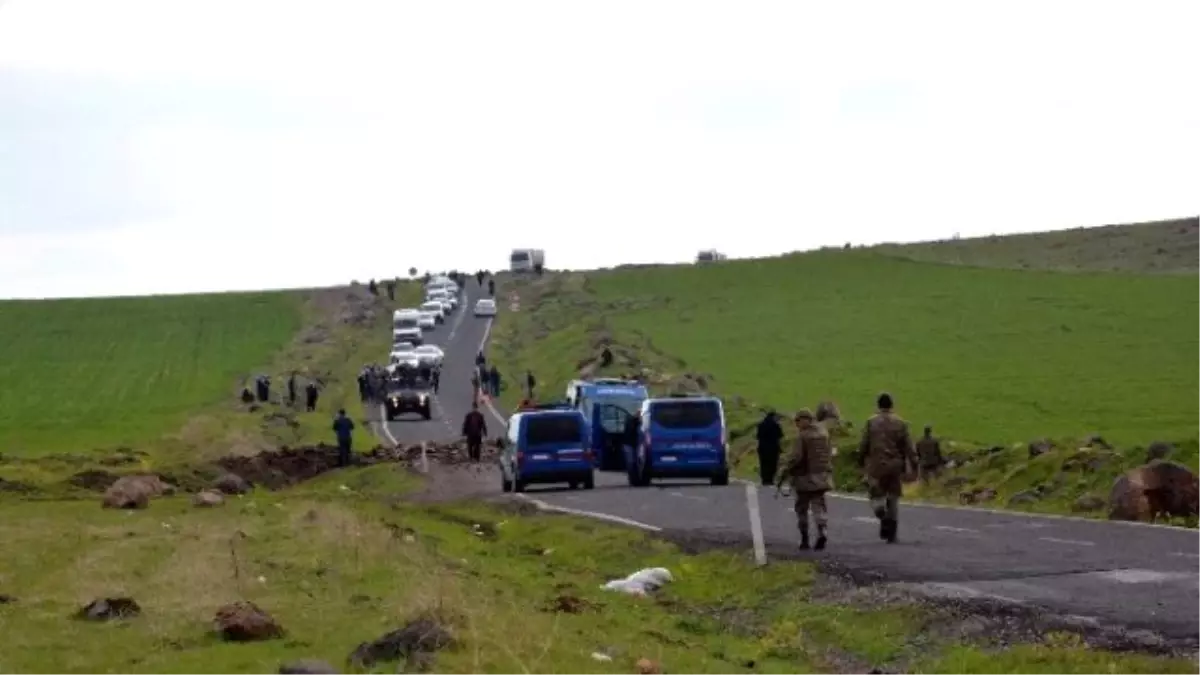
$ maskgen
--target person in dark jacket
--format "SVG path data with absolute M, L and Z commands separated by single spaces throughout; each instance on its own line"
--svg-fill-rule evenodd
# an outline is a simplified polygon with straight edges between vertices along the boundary
M 291 407 L 295 407 L 297 392 L 296 373 L 292 371 L 289 375 L 287 382 L 288 405 Z
M 465 416 L 462 426 L 462 434 L 466 439 L 469 458 L 473 461 L 479 461 L 481 457 L 482 440 L 488 434 L 486 421 L 476 402 L 472 406 L 472 410 Z
M 365 402 L 368 400 L 371 389 L 369 385 L 369 372 L 365 367 L 360 372 L 357 378 L 357 383 L 361 401 Z
M 479 351 L 475 359 L 475 363 L 477 367 L 483 367 L 486 363 L 486 358 L 483 351 Z
M 535 399 L 535 394 L 536 380 L 533 374 L 530 370 L 527 370 L 526 377 L 526 385 L 528 394 L 530 399 Z
M 339 466 L 344 467 L 349 466 L 352 448 L 352 433 L 355 427 L 354 422 L 347 417 L 344 409 L 340 409 L 332 425 L 332 429 L 336 436 L 338 448 L 338 460 Z
M 760 469 L 760 476 L 763 486 L 770 486 L 774 484 L 781 452 L 781 442 L 784 435 L 774 410 L 767 412 L 763 419 L 759 424 L 756 431 L 757 447 Z
M 489 296 L 494 298 L 495 294 L 495 283 L 493 279 L 488 279 L 488 290 Z
M 442 367 L 440 363 L 433 367 L 430 380 L 432 389 L 435 394 L 439 392 L 441 373 Z
M 270 388 L 269 378 L 265 375 L 258 375 L 255 380 L 257 397 L 260 402 L 265 402 L 269 400 L 269 386 Z
M 488 375 L 491 391 L 491 397 L 497 397 L 500 395 L 500 391 L 501 377 L 500 373 L 494 364 L 490 368 Z
M 313 382 L 310 381 L 305 387 L 306 399 L 306 409 L 309 413 L 315 411 L 319 395 L 319 391 L 317 385 Z

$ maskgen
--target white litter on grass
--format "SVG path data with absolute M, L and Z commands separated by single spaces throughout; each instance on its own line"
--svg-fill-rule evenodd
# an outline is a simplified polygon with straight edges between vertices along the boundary
M 257 579 L 259 583 L 265 584 L 267 580 L 264 576 L 259 576 Z
M 659 588 L 669 582 L 673 581 L 673 575 L 666 568 L 645 568 L 623 579 L 611 580 L 601 587 L 605 590 L 618 591 L 637 596 L 642 596 Z
M 597 661 L 606 662 L 612 661 L 612 657 L 608 655 L 601 652 L 593 652 L 590 657 Z

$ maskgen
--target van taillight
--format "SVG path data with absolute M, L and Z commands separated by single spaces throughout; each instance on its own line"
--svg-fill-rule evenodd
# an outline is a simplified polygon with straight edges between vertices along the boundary
M 589 462 L 593 461 L 594 456 L 590 449 L 585 449 L 583 452 L 583 456 L 585 460 Z

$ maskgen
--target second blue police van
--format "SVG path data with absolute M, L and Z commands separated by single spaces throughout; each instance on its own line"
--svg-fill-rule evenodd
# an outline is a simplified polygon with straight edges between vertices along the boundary
M 576 380 L 569 385 L 567 395 L 569 401 L 583 414 L 589 425 L 589 438 L 598 468 L 603 471 L 622 471 L 626 468 L 624 447 L 634 442 L 628 433 L 632 428 L 630 424 L 642 404 L 650 396 L 646 386 L 636 381 L 603 378 L 594 380 Z
M 626 448 L 626 464 L 629 485 L 646 487 L 655 478 L 708 478 L 713 485 L 727 485 L 729 480 L 727 429 L 721 399 L 710 396 L 675 396 L 667 398 L 654 398 L 646 400 L 641 404 L 637 446 Z
M 513 414 L 509 419 L 499 461 L 502 475 L 502 488 L 504 492 L 523 492 L 528 484 L 566 483 L 572 488 L 594 489 L 594 473 L 593 458 L 588 442 L 588 426 L 583 415 L 569 404 L 547 404 L 523 409 Z

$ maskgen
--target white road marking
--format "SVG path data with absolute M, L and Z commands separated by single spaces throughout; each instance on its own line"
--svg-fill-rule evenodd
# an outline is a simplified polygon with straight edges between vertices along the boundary
M 604 513 L 554 506 L 542 501 L 523 494 L 516 494 L 518 498 L 533 504 L 540 510 L 555 512 L 591 518 L 633 527 L 653 532 L 661 532 L 662 528 L 637 521 Z
M 492 401 L 491 396 L 483 399 L 484 406 L 500 424 L 506 424 L 506 420 L 497 409 Z M 485 327 L 485 331 L 477 351 L 480 352 L 484 350 L 490 336 L 490 332 L 494 319 L 489 318 Z
M 388 426 L 388 422 L 386 416 L 386 410 L 385 406 L 381 404 L 379 407 L 380 415 L 380 425 L 384 435 L 387 439 L 394 447 L 398 447 L 399 443 L 390 430 Z
M 1095 546 L 1094 542 L 1080 540 L 1062 539 L 1054 537 L 1040 537 L 1039 540 L 1044 541 L 1069 545 L 1088 546 Z
M 1200 559 L 1200 554 L 1192 553 L 1175 552 L 1170 555 L 1181 557 L 1186 557 L 1196 559 Z
M 470 297 L 464 292 L 463 295 L 463 301 L 459 306 L 457 311 L 458 315 L 454 321 L 447 339 L 447 343 L 453 340 L 466 312 L 466 307 L 469 303 Z
M 1120 569 L 1094 573 L 1093 575 L 1109 580 L 1127 584 L 1150 583 L 1156 583 L 1170 580 L 1187 579 L 1196 580 L 1196 574 L 1169 573 L 1143 569 Z
M 979 534 L 980 531 L 969 528 L 962 528 L 949 526 L 937 525 L 932 529 L 958 533 L 968 533 Z
M 746 482 L 746 494 L 755 559 L 758 566 L 764 566 L 767 561 L 758 500 L 757 485 L 752 482 Z
M 869 517 L 859 516 L 855 516 L 851 520 L 862 523 L 875 525 L 879 523 L 878 519 Z

